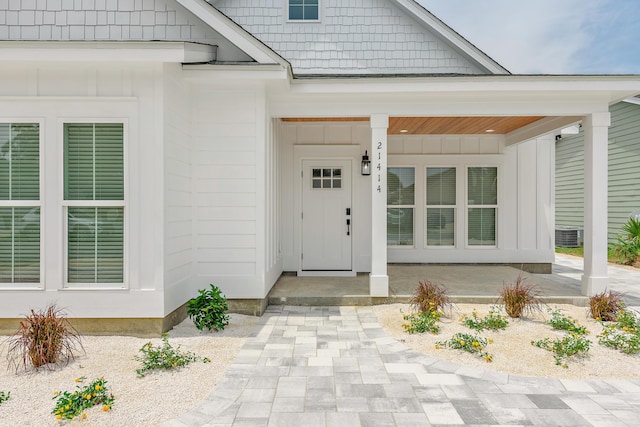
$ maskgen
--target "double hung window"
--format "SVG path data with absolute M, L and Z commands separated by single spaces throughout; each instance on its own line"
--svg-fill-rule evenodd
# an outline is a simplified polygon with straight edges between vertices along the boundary
M 66 264 L 66 278 L 68 284 L 124 284 L 124 131 L 122 123 L 65 123 L 64 128 L 64 198 L 66 222 L 67 253 Z
M 456 189 L 456 167 L 426 167 L 426 242 L 427 246 L 455 246 Z
M 40 283 L 40 223 L 41 208 L 40 197 L 40 148 L 39 123 L 0 123 L 0 283 Z
M 289 0 L 289 10 L 288 12 L 289 20 L 319 20 L 319 0 Z
M 415 197 L 415 169 L 412 167 L 390 167 L 387 171 L 387 184 L 388 188 L 387 197 L 387 241 L 389 246 L 414 246 L 414 219 Z
M 496 228 L 498 201 L 497 194 L 497 167 L 469 167 L 467 171 L 467 201 L 468 217 L 467 244 L 470 246 L 496 246 Z

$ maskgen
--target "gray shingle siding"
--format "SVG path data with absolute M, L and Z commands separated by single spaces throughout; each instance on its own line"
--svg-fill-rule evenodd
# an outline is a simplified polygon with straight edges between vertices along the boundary
M 221 0 L 210 2 L 221 11 L 288 60 L 298 74 L 388 74 L 392 73 L 477 74 L 482 73 L 477 67 L 411 17 L 388 0 L 320 0 L 320 20 L 316 22 L 287 22 L 287 0 Z
M 608 178 L 608 236 L 610 242 L 614 242 L 622 226 L 631 212 L 640 209 L 640 105 L 621 102 L 610 107 L 612 120 L 609 132 L 608 163 L 609 167 Z M 556 143 L 556 226 L 582 226 L 584 215 L 584 138 L 582 130 L 579 135 L 565 137 Z

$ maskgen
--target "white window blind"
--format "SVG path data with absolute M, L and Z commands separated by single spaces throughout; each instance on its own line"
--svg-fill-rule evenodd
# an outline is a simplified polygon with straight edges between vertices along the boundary
M 124 282 L 124 174 L 123 125 L 119 123 L 69 123 L 64 125 L 64 196 L 67 206 L 67 283 L 110 283 L 115 284 Z M 93 201 L 92 206 L 87 206 L 86 201 Z
M 455 218 L 456 196 L 456 168 L 452 167 L 427 167 L 426 172 L 426 240 L 428 246 L 455 246 Z
M 36 283 L 40 281 L 40 212 L 39 125 L 34 123 L 0 123 L 0 283 Z
M 467 176 L 468 182 L 467 188 L 468 228 L 468 245 L 473 246 L 496 246 L 496 226 L 498 202 L 497 197 L 497 167 L 469 167 Z
M 390 167 L 387 171 L 387 241 L 389 246 L 414 246 L 414 218 L 415 196 L 415 169 L 411 167 Z

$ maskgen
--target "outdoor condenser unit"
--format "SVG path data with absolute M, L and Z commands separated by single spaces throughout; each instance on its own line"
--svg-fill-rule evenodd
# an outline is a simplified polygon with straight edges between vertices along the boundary
M 555 245 L 559 247 L 580 247 L 583 243 L 583 231 L 582 227 L 566 226 L 556 228 L 555 233 Z

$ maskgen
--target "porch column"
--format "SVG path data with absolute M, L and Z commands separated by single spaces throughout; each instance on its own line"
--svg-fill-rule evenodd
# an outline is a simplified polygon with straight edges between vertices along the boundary
M 610 112 L 596 112 L 584 117 L 583 123 L 584 131 L 585 164 L 584 173 L 584 274 L 582 278 L 582 294 L 590 296 L 604 291 L 609 284 L 607 265 L 608 195 L 608 128 L 610 124 Z
M 387 196 L 387 131 L 389 123 L 389 115 L 375 114 L 370 117 L 370 123 L 372 131 L 371 150 L 370 149 L 372 165 L 371 186 L 372 195 L 371 206 L 371 221 L 372 225 L 371 234 L 371 263 L 370 286 L 370 295 L 377 297 L 387 297 L 389 293 L 389 280 L 387 272 L 387 232 L 386 228 Z

